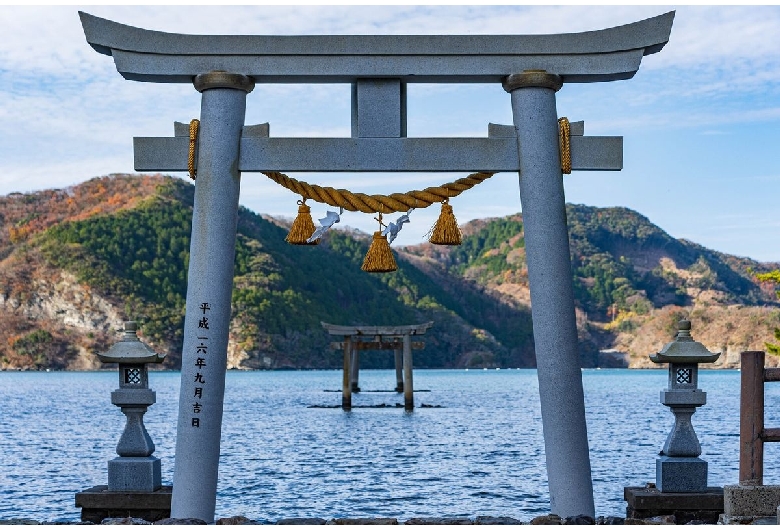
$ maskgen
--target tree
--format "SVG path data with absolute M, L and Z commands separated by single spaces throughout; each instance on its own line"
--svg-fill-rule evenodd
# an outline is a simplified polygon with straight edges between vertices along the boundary
M 761 282 L 770 282 L 776 284 L 780 289 L 780 269 L 778 269 L 765 273 L 760 273 L 755 275 L 756 279 Z M 780 299 L 780 291 L 778 291 L 778 296 Z
M 755 276 L 758 281 L 763 282 L 769 282 L 774 284 L 778 289 L 776 293 L 780 300 L 780 268 L 769 272 L 757 274 Z M 780 356 L 780 328 L 774 328 L 774 338 L 779 342 L 775 344 L 767 342 L 764 344 L 769 353 Z

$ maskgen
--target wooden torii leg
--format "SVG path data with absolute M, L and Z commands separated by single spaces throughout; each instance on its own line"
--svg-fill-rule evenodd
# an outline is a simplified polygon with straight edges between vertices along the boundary
M 413 385 L 412 364 L 412 352 L 410 335 L 403 335 L 403 366 L 404 380 L 403 384 L 404 396 L 404 407 L 406 411 L 412 411 L 414 408 Z
M 350 366 L 352 346 L 351 336 L 345 336 L 343 355 L 343 371 L 342 394 L 342 410 L 351 410 L 351 406 L 352 396 L 350 375 L 351 373 Z
M 351 356 L 351 388 L 352 392 L 360 392 L 359 381 L 360 359 L 360 351 L 355 344 L 352 349 Z
M 396 383 L 395 392 L 403 392 L 404 390 L 403 374 L 402 369 L 402 349 L 395 349 L 394 352 L 395 361 Z
M 761 435 L 764 430 L 765 390 L 764 386 L 765 352 L 761 351 L 746 351 L 741 353 L 740 429 L 739 484 L 745 486 L 763 485 L 764 440 Z

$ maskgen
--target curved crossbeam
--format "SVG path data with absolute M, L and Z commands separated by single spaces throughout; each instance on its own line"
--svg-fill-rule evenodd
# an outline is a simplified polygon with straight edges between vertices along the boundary
M 449 35 L 441 36 L 415 35 L 339 35 L 275 36 L 191 35 L 159 32 L 129 26 L 79 12 L 87 41 L 98 52 L 113 56 L 118 71 L 129 80 L 170 83 L 175 82 L 190 83 L 195 75 L 214 70 L 222 70 L 251 76 L 257 83 L 285 83 L 308 82 L 348 83 L 360 78 L 396 78 L 405 82 L 442 83 L 500 82 L 504 77 L 530 69 L 541 69 L 562 76 L 565 82 L 597 82 L 631 78 L 637 72 L 643 56 L 660 51 L 668 41 L 674 16 L 673 12 L 625 25 L 596 31 L 547 35 Z

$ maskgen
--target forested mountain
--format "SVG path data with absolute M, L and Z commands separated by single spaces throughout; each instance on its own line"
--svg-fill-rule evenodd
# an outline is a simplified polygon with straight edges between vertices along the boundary
M 0 365 L 68 368 L 95 367 L 92 353 L 116 340 L 112 332 L 125 319 L 138 319 L 143 337 L 159 350 L 168 354 L 166 365 L 176 367 L 180 360 L 190 231 L 194 186 L 182 180 L 158 176 L 134 177 L 117 175 L 92 180 L 72 189 L 0 198 L 0 213 L 5 230 L 0 239 L 0 307 L 4 308 L 0 333 Z M 369 241 L 363 234 L 332 231 L 320 246 L 293 246 L 285 243 L 286 229 L 242 207 L 239 214 L 229 365 L 243 368 L 338 367 L 340 352 L 329 351 L 330 338 L 321 327 L 320 321 L 342 324 L 406 324 L 435 321 L 434 331 L 425 337 L 426 348 L 415 355 L 416 366 L 458 366 L 478 357 L 503 366 L 527 366 L 533 363 L 530 321 L 527 309 L 508 307 L 472 283 L 461 281 L 455 290 L 444 288 L 406 261 L 399 260 L 399 270 L 392 274 L 367 274 L 359 269 Z M 363 366 L 392 366 L 387 353 L 366 354 Z
M 521 215 L 474 221 L 464 226 L 464 244 L 458 247 L 420 246 L 395 249 L 400 270 L 389 274 L 369 274 L 359 270 L 370 237 L 356 231 L 330 231 L 319 246 L 293 246 L 285 243 L 285 221 L 266 219 L 241 207 L 239 218 L 228 364 L 232 368 L 340 367 L 340 352 L 329 350 L 330 337 L 321 329 L 320 321 L 342 324 L 407 324 L 434 320 L 434 326 L 424 338 L 426 349 L 414 353 L 416 367 L 528 367 L 534 362 Z M 168 355 L 165 366 L 176 367 L 180 361 L 190 229 L 194 188 L 191 183 L 170 177 L 114 175 L 94 179 L 69 189 L 0 196 L 0 368 L 90 369 L 100 366 L 93 353 L 109 347 L 122 320 L 138 319 L 144 340 Z M 771 288 L 756 283 L 752 274 L 778 266 L 721 254 L 672 237 L 635 212 L 621 208 L 601 209 L 569 204 L 568 213 L 583 366 L 593 366 L 610 362 L 599 350 L 617 348 L 631 355 L 631 364 L 639 365 L 656 344 L 669 340 L 675 319 L 685 314 L 694 320 L 694 332 L 723 336 L 722 349 L 760 346 L 780 323 Z M 390 367 L 391 355 L 370 352 L 363 356 L 364 367 Z M 729 321 L 734 328 L 719 330 Z M 750 321 L 742 331 L 740 321 Z
M 780 324 L 780 311 L 772 284 L 755 281 L 755 274 L 777 268 L 778 264 L 766 264 L 713 251 L 689 241 L 674 239 L 643 216 L 627 208 L 600 208 L 568 204 L 567 213 L 581 355 L 585 367 L 608 363 L 618 352 L 631 366 L 651 366 L 647 356 L 673 337 L 677 321 L 684 316 L 693 320 L 693 335 L 714 350 L 723 352 L 719 366 L 736 366 L 740 350 L 764 348 L 764 343 L 773 338 L 773 329 Z M 450 271 L 452 275 L 470 280 L 490 292 L 499 293 L 520 307 L 529 307 L 530 303 L 521 214 L 502 218 L 475 220 L 464 226 L 463 245 L 456 247 L 438 247 L 426 244 L 403 249 L 433 268 Z M 609 354 L 599 356 L 599 350 L 614 350 Z

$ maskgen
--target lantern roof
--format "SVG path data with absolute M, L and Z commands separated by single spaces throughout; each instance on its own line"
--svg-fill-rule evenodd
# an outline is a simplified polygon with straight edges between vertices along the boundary
M 105 363 L 139 364 L 154 363 L 161 363 L 165 357 L 165 354 L 159 354 L 142 342 L 137 336 L 137 323 L 133 321 L 124 322 L 124 332 L 122 338 L 117 342 L 105 353 L 97 353 L 98 358 Z
M 678 324 L 678 331 L 673 341 L 668 343 L 659 352 L 649 357 L 655 363 L 710 363 L 717 361 L 721 353 L 712 353 L 701 343 L 693 340 L 690 333 L 691 327 L 690 321 L 686 320 L 681 320 Z

